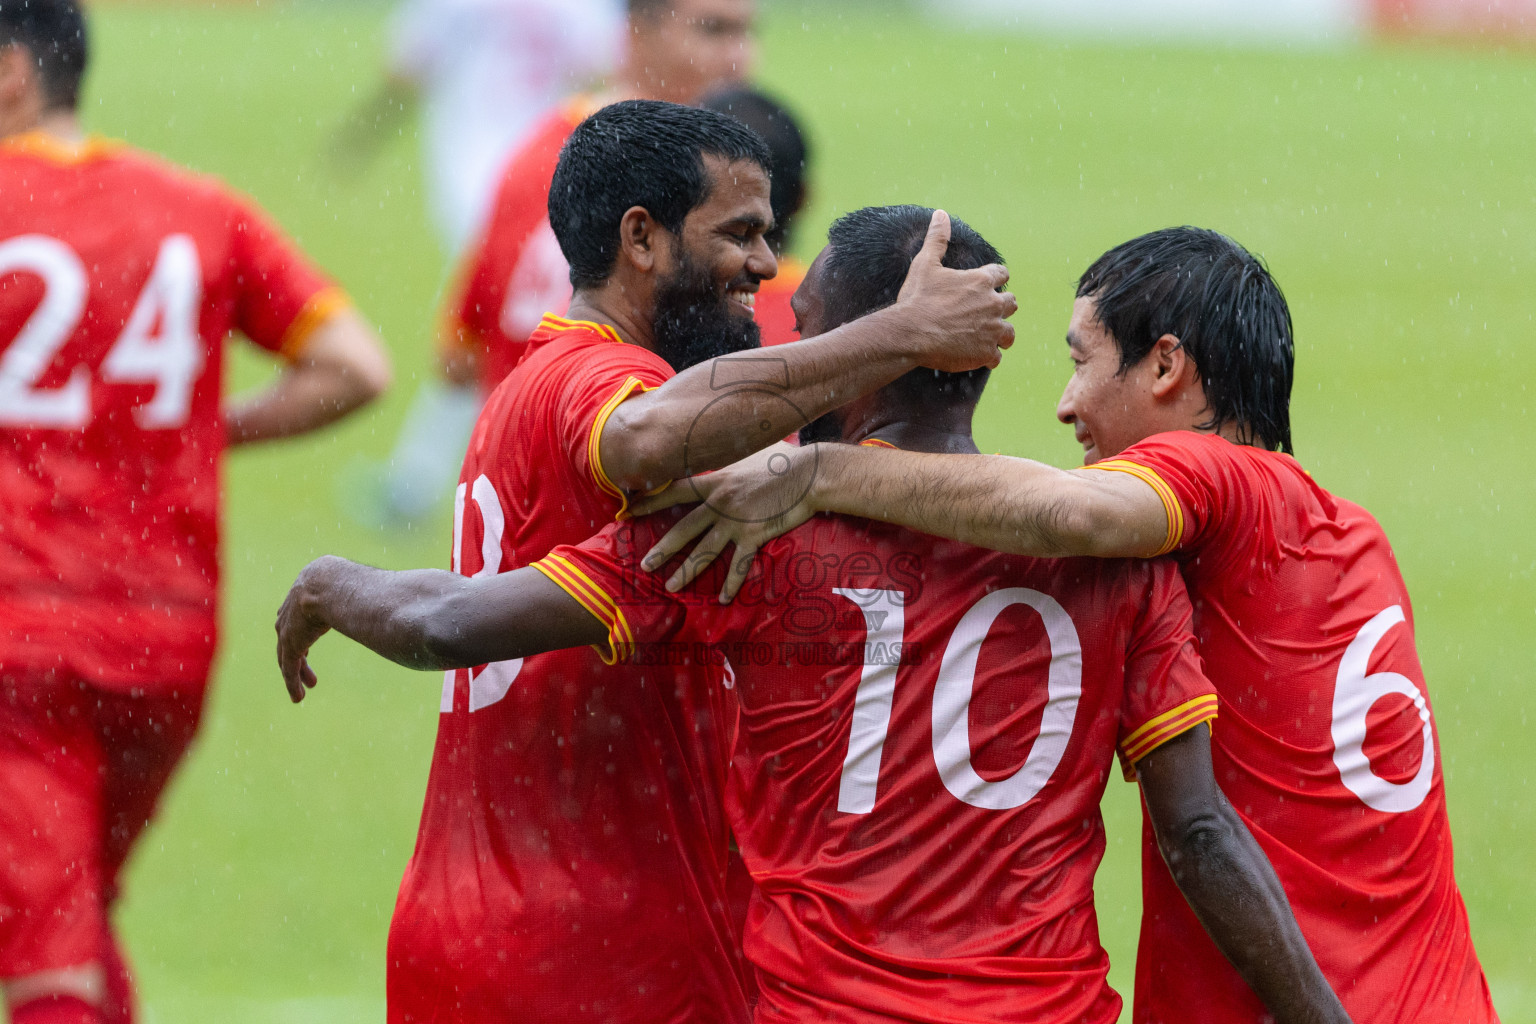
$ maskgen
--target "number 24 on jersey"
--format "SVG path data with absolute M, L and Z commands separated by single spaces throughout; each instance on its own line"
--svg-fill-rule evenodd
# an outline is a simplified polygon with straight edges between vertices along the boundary
M 0 241 L 0 277 L 19 272 L 40 276 L 45 288 L 43 298 L 0 356 L 0 427 L 43 428 L 79 430 L 89 425 L 92 409 L 93 368 L 83 363 L 74 367 L 63 385 L 43 388 L 39 382 L 79 326 L 87 306 L 89 279 L 80 257 L 67 244 L 46 235 L 28 234 Z M 118 337 L 94 371 L 104 383 L 154 384 L 153 396 L 134 410 L 135 422 L 145 430 L 179 429 L 187 423 L 194 383 L 204 366 L 205 353 L 197 335 L 203 284 L 197 248 L 189 235 L 175 234 L 162 240 L 153 268 Z

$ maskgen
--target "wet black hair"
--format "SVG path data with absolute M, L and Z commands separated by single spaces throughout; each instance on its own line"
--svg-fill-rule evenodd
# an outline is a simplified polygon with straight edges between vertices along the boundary
M 36 66 L 46 105 L 49 109 L 76 108 L 88 54 L 86 24 L 82 8 L 73 0 L 0 0 L 0 47 L 18 45 L 27 50 Z
M 635 100 L 616 103 L 597 111 L 579 125 L 564 144 L 551 184 L 548 203 L 549 222 L 571 269 L 569 277 L 574 288 L 598 287 L 609 278 L 616 262 L 621 218 L 630 207 L 642 207 L 670 232 L 679 233 L 687 214 L 708 200 L 711 185 L 703 159 L 707 153 L 731 161 L 752 161 L 771 173 L 771 157 L 766 143 L 744 124 L 724 114 L 660 101 Z
M 1076 295 L 1094 300 L 1097 318 L 1119 345 L 1122 372 L 1142 360 L 1163 334 L 1177 336 L 1199 373 L 1212 414 L 1202 430 L 1234 424 L 1240 443 L 1293 453 L 1289 409 L 1294 370 L 1293 324 L 1285 297 L 1262 261 L 1233 240 L 1214 231 L 1186 226 L 1161 230 L 1135 238 L 1106 252 L 1081 276 Z
M 827 331 L 895 303 L 913 259 L 923 245 L 934 210 L 914 204 L 863 208 L 841 217 L 829 228 L 828 249 L 822 263 L 821 289 Z M 949 404 L 978 401 L 991 370 L 985 368 L 954 374 L 919 367 L 887 386 L 917 402 Z M 954 269 L 973 269 L 1004 261 L 996 249 L 964 221 L 951 216 L 951 239 L 941 265 Z
M 775 254 L 782 254 L 789 241 L 789 229 L 794 217 L 805 203 L 809 145 L 794 115 L 779 102 L 767 94 L 749 87 L 734 86 L 709 94 L 700 104 L 703 108 L 730 115 L 745 124 L 765 140 L 771 155 L 771 205 L 776 223 L 765 237 Z

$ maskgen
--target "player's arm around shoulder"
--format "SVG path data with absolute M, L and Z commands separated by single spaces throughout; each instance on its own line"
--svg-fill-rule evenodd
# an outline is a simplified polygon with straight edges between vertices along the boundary
M 1089 469 L 1069 471 L 1015 457 L 932 454 L 834 443 L 762 453 L 709 474 L 680 480 L 661 493 L 635 503 L 637 516 L 681 502 L 704 501 L 661 540 L 645 561 L 654 570 L 701 537 L 691 556 L 669 581 L 673 590 L 688 585 L 728 547 L 734 546 L 733 574 L 722 597 L 729 601 L 758 547 L 822 511 L 892 523 L 924 533 L 1007 553 L 1038 557 L 1148 557 L 1165 553 L 1175 532 L 1167 505 L 1149 483 L 1133 474 Z
M 1159 745 L 1134 763 L 1161 853 L 1173 877 L 1204 927 L 1280 1024 L 1342 1024 L 1350 1019 L 1317 965 L 1296 922 L 1283 889 L 1263 851 L 1217 786 L 1211 764 L 1209 726 L 1204 722 Z
M 232 400 L 225 410 L 226 436 L 230 446 L 297 435 L 326 426 L 371 402 L 386 390 L 392 377 L 389 361 L 378 335 L 362 316 L 336 292 L 327 304 L 323 300 L 310 325 L 301 325 L 304 335 L 283 352 L 289 362 L 273 384 L 255 394 Z
M 299 575 L 279 610 L 276 622 L 278 662 L 290 697 L 297 703 L 318 681 L 306 658 L 315 641 L 333 629 L 400 665 L 421 670 L 462 668 L 605 641 L 609 627 L 542 571 L 531 567 L 474 578 L 436 569 L 391 571 L 365 566 L 333 555 L 312 561 Z

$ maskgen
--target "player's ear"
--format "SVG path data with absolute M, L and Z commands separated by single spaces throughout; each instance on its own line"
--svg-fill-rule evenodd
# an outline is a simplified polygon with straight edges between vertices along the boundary
M 1164 334 L 1154 344 L 1149 356 L 1153 364 L 1152 390 L 1155 397 L 1162 399 L 1173 395 L 1177 389 L 1186 383 L 1186 378 L 1194 371 L 1194 365 L 1180 339 L 1172 334 Z
M 650 272 L 656 269 L 664 230 L 644 207 L 634 206 L 627 210 L 621 219 L 619 234 L 619 255 L 637 269 L 643 272 Z

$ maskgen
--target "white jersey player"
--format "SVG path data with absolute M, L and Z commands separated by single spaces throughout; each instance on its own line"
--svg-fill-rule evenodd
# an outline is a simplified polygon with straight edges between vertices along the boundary
M 390 91 L 398 99 L 413 94 L 419 98 L 425 175 L 431 214 L 448 251 L 455 254 L 471 240 L 488 205 L 505 158 L 539 116 L 563 96 L 610 71 L 622 42 L 622 0 L 407 0 L 394 15 L 389 63 Z

